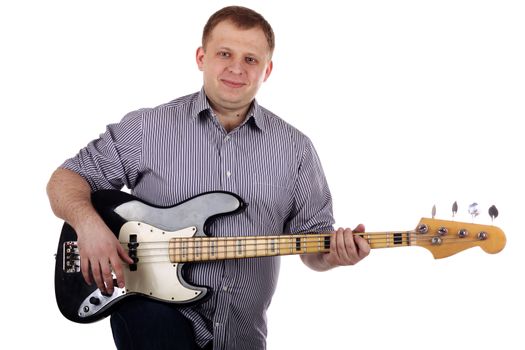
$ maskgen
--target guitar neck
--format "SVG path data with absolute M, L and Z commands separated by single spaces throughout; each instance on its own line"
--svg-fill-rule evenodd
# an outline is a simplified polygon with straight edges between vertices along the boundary
M 227 237 L 206 237 L 172 238 L 169 244 L 169 255 L 171 263 L 176 263 L 233 259 L 302 254 L 325 253 L 329 252 L 331 233 L 323 234 L 308 234 L 265 236 Z M 409 231 L 399 232 L 355 233 L 355 235 L 359 235 L 367 240 L 371 248 L 384 248 L 410 246 L 413 232 Z

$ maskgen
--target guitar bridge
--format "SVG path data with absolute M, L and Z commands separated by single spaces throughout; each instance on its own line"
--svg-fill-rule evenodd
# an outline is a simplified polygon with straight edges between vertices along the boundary
M 63 247 L 63 271 L 66 273 L 76 273 L 80 272 L 80 258 L 77 243 L 76 241 L 65 241 Z

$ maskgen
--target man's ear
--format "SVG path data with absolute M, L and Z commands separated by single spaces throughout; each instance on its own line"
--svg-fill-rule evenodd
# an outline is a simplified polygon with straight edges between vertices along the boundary
M 204 58 L 205 52 L 203 47 L 199 47 L 196 52 L 196 60 L 198 67 L 200 71 L 203 71 L 204 62 Z
M 273 69 L 273 61 L 270 61 L 267 68 L 266 69 L 264 78 L 263 82 L 265 82 L 269 77 Z

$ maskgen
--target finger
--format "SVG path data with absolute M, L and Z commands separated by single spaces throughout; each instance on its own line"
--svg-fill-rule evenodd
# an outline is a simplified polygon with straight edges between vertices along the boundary
M 94 262 L 95 263 L 90 263 L 90 267 L 92 272 L 93 277 L 97 286 L 101 291 L 103 293 L 107 293 L 106 289 L 100 266 L 98 262 Z M 96 259 L 93 259 L 93 261 L 96 261 Z
M 334 256 L 335 258 L 337 255 L 337 231 L 334 231 L 330 239 L 330 255 Z
M 360 236 L 356 235 L 354 239 L 357 248 L 358 256 L 359 260 L 360 260 L 369 255 L 370 251 L 370 246 L 367 240 Z
M 103 280 L 107 294 L 112 294 L 114 289 L 113 276 L 111 272 L 112 271 L 109 262 L 106 262 L 102 263 L 101 261 L 101 269 Z
M 111 266 L 115 274 L 117 284 L 119 288 L 123 288 L 125 285 L 124 272 L 120 259 L 116 259 L 118 260 L 111 260 Z
M 112 267 L 116 277 L 117 283 L 118 287 L 122 289 L 125 285 L 124 269 L 120 259 L 115 259 L 117 260 L 111 260 Z M 133 263 L 133 260 L 128 256 L 126 251 L 120 246 L 117 250 L 118 252 L 118 256 L 125 262 L 129 264 Z
M 123 261 L 129 264 L 130 264 L 134 263 L 133 259 L 130 258 L 127 251 L 119 244 L 117 247 L 117 250 L 118 254 Z
M 89 272 L 90 268 L 89 260 L 85 257 L 80 256 L 80 262 L 81 272 L 85 281 L 88 285 L 91 285 L 93 281 Z
M 344 242 L 342 236 L 342 228 L 339 228 L 335 231 L 334 236 L 334 249 L 333 256 L 337 264 L 339 264 L 340 256 L 341 253 L 344 248 Z
M 365 228 L 364 224 L 360 224 L 352 231 L 355 233 L 363 233 L 365 232 Z
M 347 256 L 347 260 L 345 261 L 345 265 L 351 264 L 355 264 L 358 260 L 358 253 L 356 245 L 354 241 L 354 234 L 352 230 L 348 228 L 344 230 L 345 246 L 345 251 Z
M 347 238 L 347 234 L 345 234 L 346 230 L 339 228 L 337 232 L 337 245 L 338 263 L 341 265 L 347 265 L 351 259 L 350 255 L 353 248 L 353 238 L 351 241 Z

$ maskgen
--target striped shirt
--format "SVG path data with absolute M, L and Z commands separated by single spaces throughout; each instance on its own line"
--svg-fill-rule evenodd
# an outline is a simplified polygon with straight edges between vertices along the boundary
M 158 206 L 170 206 L 203 192 L 218 190 L 230 191 L 239 195 L 249 204 L 243 213 L 216 220 L 208 229 L 208 235 L 215 236 L 275 235 L 285 233 L 325 232 L 333 230 L 332 200 L 319 159 L 309 138 L 254 101 L 243 124 L 228 133 L 215 116 L 202 88 L 200 92 L 180 98 L 155 108 L 137 110 L 126 115 L 119 123 L 108 125 L 106 131 L 61 166 L 74 171 L 86 179 L 93 190 L 128 187 L 135 196 Z M 193 324 L 197 344 L 203 346 L 213 339 L 215 349 L 266 349 L 266 313 L 277 283 L 280 261 L 279 257 L 262 257 L 204 263 L 186 264 L 186 279 L 192 284 L 212 287 L 212 296 L 204 303 L 179 309 Z

